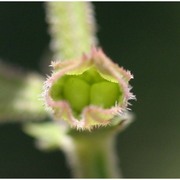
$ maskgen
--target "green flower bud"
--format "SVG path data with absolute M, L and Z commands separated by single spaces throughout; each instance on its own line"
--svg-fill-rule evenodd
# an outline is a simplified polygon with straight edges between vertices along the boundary
M 90 129 L 95 126 L 104 126 L 111 123 L 114 117 L 121 116 L 123 112 L 127 110 L 128 102 L 129 99 L 133 99 L 136 97 L 130 92 L 130 88 L 128 82 L 133 77 L 130 72 L 125 70 L 112 62 L 108 57 L 106 57 L 102 50 L 93 48 L 88 55 L 83 55 L 82 58 L 62 62 L 52 63 L 54 71 L 51 77 L 47 79 L 45 83 L 44 90 L 44 97 L 46 106 L 51 109 L 55 119 L 64 120 L 72 126 L 77 128 L 86 129 Z

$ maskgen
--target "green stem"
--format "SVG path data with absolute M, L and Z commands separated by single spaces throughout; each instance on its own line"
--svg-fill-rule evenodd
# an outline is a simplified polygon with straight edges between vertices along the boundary
M 47 20 L 50 25 L 51 44 L 51 48 L 54 53 L 55 57 L 53 57 L 57 60 L 65 60 L 78 57 L 82 55 L 82 53 L 84 53 L 89 52 L 89 51 L 91 47 L 92 46 L 96 45 L 97 41 L 95 34 L 96 31 L 94 19 L 93 12 L 92 4 L 88 2 L 50 2 L 48 3 L 47 4 Z
M 5 64 L 1 63 L 0 66 L 0 102 L 1 100 L 0 107 L 0 122 L 18 121 L 21 120 L 31 120 L 42 119 L 48 115 L 44 109 L 42 100 L 39 100 L 40 95 L 42 91 L 42 87 L 44 79 L 39 75 L 34 73 L 27 73 L 17 72 L 17 70 Z
M 96 129 L 95 131 L 91 132 L 80 132 L 74 131 L 72 134 L 70 133 L 72 140 L 73 147 L 71 152 L 67 151 L 66 152 L 67 155 L 71 158 L 70 160 L 70 164 L 72 168 L 75 177 L 80 178 L 117 178 L 121 177 L 120 168 L 118 169 L 117 157 L 115 157 L 115 133 L 113 133 L 117 131 L 111 131 L 110 132 L 108 128 L 104 128 L 100 129 Z

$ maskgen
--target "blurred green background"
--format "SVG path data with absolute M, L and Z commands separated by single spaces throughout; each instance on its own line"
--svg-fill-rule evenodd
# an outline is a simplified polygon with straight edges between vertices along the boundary
M 135 114 L 136 118 L 135 122 L 125 131 L 118 135 L 117 150 L 124 177 L 129 178 L 173 178 L 180 177 L 180 3 L 176 2 L 172 2 L 142 3 L 138 2 L 132 3 L 118 2 L 114 3 L 104 2 L 96 2 L 94 3 L 98 25 L 98 35 L 100 43 L 107 55 L 127 69 L 131 70 L 135 77 L 131 83 L 138 100 L 133 103 L 132 109 Z M 45 19 L 44 3 L 14 3 L 0 2 L 0 58 L 7 62 L 13 63 L 27 70 L 31 70 L 43 73 L 41 66 L 43 62 L 43 58 L 47 51 L 50 38 L 47 31 L 47 25 Z M 2 124 L 0 127 L 0 178 L 25 177 L 47 177 L 51 178 L 56 177 L 70 177 L 70 172 L 66 163 L 65 158 L 62 152 L 57 151 L 50 153 L 41 152 L 34 147 L 34 140 L 23 133 L 20 124 Z

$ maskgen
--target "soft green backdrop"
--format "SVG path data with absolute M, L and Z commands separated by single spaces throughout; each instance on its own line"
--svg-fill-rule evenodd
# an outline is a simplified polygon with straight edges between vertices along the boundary
M 132 82 L 133 87 L 133 91 L 137 96 L 138 101 L 134 102 L 132 109 L 136 116 L 136 121 L 124 132 L 118 136 L 117 151 L 121 161 L 121 165 L 124 177 L 145 178 L 171 178 L 180 177 L 180 3 L 167 3 L 163 2 L 151 3 L 128 3 L 118 2 L 114 3 L 94 2 L 99 31 L 98 35 L 101 44 L 105 52 L 115 61 L 127 69 L 131 70 L 135 78 Z M 0 58 L 7 62 L 10 62 L 22 67 L 27 70 L 32 70 L 44 73 L 44 71 L 41 67 L 45 55 L 48 49 L 49 37 L 45 20 L 44 3 L 4 3 L 0 2 Z M 65 158 L 62 152 L 44 153 L 34 148 L 33 139 L 25 135 L 21 130 L 20 124 L 2 124 L 0 127 L 0 177 L 70 177 L 70 173 L 65 161 Z

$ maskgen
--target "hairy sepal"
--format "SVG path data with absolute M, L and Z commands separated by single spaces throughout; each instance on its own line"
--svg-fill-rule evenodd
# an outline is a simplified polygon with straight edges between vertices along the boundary
M 48 78 L 44 85 L 44 90 L 43 97 L 48 110 L 49 108 L 55 120 L 63 120 L 67 122 L 72 128 L 75 128 L 85 130 L 87 129 L 90 130 L 94 127 L 105 126 L 110 125 L 114 117 L 121 116 L 123 112 L 127 111 L 130 99 L 135 99 L 135 96 L 130 92 L 131 88 L 129 84 L 129 80 L 133 78 L 133 75 L 129 72 L 120 67 L 107 57 L 100 48 L 92 48 L 89 54 L 84 54 L 81 58 L 75 59 L 59 62 L 52 62 L 51 66 L 53 67 L 53 71 L 52 76 Z M 80 75 L 92 67 L 95 67 L 99 74 L 105 79 L 111 82 L 118 83 L 119 87 L 123 93 L 121 100 L 117 101 L 112 107 L 108 108 L 102 108 L 101 106 L 91 105 L 84 107 L 81 113 L 78 118 L 73 115 L 73 111 L 70 105 L 67 101 L 63 100 L 53 100 L 50 93 L 51 88 L 56 81 L 60 78 L 65 75 Z

